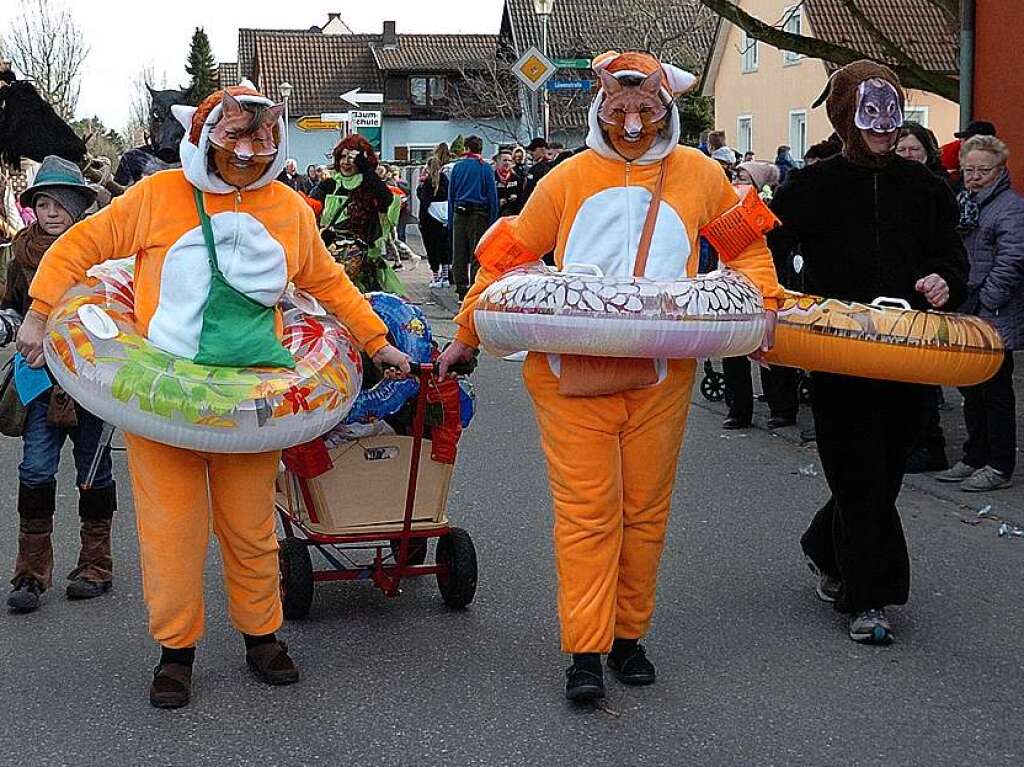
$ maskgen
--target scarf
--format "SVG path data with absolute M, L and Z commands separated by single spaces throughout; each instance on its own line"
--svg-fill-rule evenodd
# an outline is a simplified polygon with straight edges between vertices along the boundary
M 514 171 L 510 168 L 504 170 L 500 168 L 496 170 L 496 174 L 499 180 L 502 184 L 506 184 L 512 179 L 514 175 Z
M 994 198 L 996 194 L 1009 184 L 1008 173 L 1004 170 L 1001 176 L 989 186 L 974 192 L 964 189 L 958 194 L 957 199 L 959 210 L 959 220 L 957 226 L 958 231 L 962 234 L 970 232 L 979 227 L 981 209 Z
M 17 236 L 12 244 L 13 257 L 23 271 L 28 284 L 30 284 L 37 268 L 46 250 L 55 242 L 59 235 L 51 235 L 46 233 L 38 222 L 34 222 Z

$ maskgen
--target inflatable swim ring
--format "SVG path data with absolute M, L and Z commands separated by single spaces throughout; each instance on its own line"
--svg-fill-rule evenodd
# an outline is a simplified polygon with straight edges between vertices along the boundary
M 585 267 L 588 272 L 551 272 L 539 262 L 510 271 L 482 292 L 474 314 L 476 331 L 487 351 L 502 355 L 525 350 L 552 353 L 615 357 L 686 358 L 747 355 L 759 347 L 766 329 L 761 293 L 740 273 L 727 269 L 693 277 L 658 281 L 628 276 L 605 277 L 594 267 Z
M 952 313 L 914 311 L 905 302 L 880 299 L 869 305 L 789 292 L 780 305 L 774 347 L 765 358 L 773 364 L 808 370 L 914 383 L 954 386 L 974 385 L 992 377 L 1002 364 L 1004 351 L 1002 339 L 991 324 L 977 317 Z
M 433 347 L 431 331 L 425 316 L 420 308 L 395 295 L 381 292 L 375 292 L 366 295 L 372 307 L 389 329 L 388 339 L 395 347 L 409 355 L 413 362 L 428 363 L 432 361 Z M 375 385 L 359 393 L 346 419 L 345 423 L 364 423 L 381 420 L 398 412 L 407 401 L 418 394 L 419 384 L 415 377 L 401 379 L 382 379 Z
M 284 344 L 296 359 L 296 369 L 211 367 L 200 365 L 158 349 L 136 331 L 134 313 L 133 261 L 94 267 L 86 281 L 71 289 L 49 316 L 43 350 L 52 376 L 69 395 L 99 417 L 125 431 L 177 447 L 221 453 L 265 452 L 303 443 L 328 431 L 345 416 L 358 393 L 362 375 L 362 361 L 347 330 L 312 298 L 294 290 L 282 300 Z

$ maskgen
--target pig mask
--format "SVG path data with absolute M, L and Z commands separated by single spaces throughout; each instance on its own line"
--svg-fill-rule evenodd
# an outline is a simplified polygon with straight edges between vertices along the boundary
M 226 91 L 223 95 L 221 116 L 209 135 L 211 161 L 218 175 L 229 185 L 241 189 L 257 181 L 275 160 L 278 152 L 277 126 L 284 109 L 284 104 L 268 106 L 260 104 L 244 104 Z

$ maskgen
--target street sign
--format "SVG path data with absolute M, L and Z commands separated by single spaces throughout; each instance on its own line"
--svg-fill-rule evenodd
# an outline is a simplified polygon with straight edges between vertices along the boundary
M 554 58 L 553 62 L 556 67 L 562 69 L 570 69 L 587 70 L 591 69 L 591 60 L 586 58 L 564 59 Z
M 341 95 L 341 99 L 358 108 L 362 104 L 379 103 L 384 103 L 384 93 L 362 93 L 361 88 L 357 87 Z
M 344 122 L 348 117 L 348 113 L 322 113 L 319 118 L 321 121 L 328 122 Z
M 382 125 L 382 113 L 378 111 L 358 111 L 353 110 L 348 113 L 348 115 L 352 129 L 365 128 L 380 128 Z
M 545 86 L 548 91 L 590 91 L 594 85 L 594 81 L 588 80 L 581 80 L 577 81 L 548 81 Z
M 513 72 L 531 91 L 538 91 L 555 72 L 557 68 L 552 61 L 545 56 L 535 47 L 530 47 L 522 55 L 513 66 Z
M 312 115 L 310 116 L 302 116 L 296 122 L 296 126 L 301 130 L 305 132 L 322 131 L 337 131 L 341 129 L 342 120 L 325 120 L 324 117 L 334 117 L 334 115 L 322 115 L 320 116 Z

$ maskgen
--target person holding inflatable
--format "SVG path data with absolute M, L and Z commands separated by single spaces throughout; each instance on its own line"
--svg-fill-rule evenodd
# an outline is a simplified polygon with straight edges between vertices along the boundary
M 136 254 L 134 310 L 138 331 L 163 351 L 201 364 L 231 367 L 294 367 L 295 362 L 280 341 L 281 317 L 275 307 L 290 282 L 312 294 L 339 318 L 377 364 L 409 370 L 408 357 L 387 343 L 387 328 L 323 246 L 312 210 L 296 192 L 274 181 L 286 161 L 278 146 L 285 133 L 282 104 L 275 104 L 247 84 L 215 92 L 197 107 L 173 107 L 187 131 L 181 143 L 182 169 L 157 173 L 135 185 L 104 210 L 71 228 L 43 257 L 30 290 L 33 301 L 18 336 L 18 349 L 33 366 L 43 365 L 42 345 L 47 316 L 68 290 L 84 278 L 88 269 L 106 260 Z M 130 434 L 126 436 L 140 542 L 144 591 L 152 634 L 162 648 L 150 690 L 151 705 L 173 709 L 189 703 L 195 647 L 203 632 L 203 571 L 211 520 L 223 554 L 230 620 L 243 635 L 247 665 L 265 684 L 280 685 L 298 681 L 298 669 L 275 634 L 282 623 L 274 513 L 274 486 L 281 453 L 223 454 L 181 449 Z
M 656 580 L 695 372 L 695 359 L 648 360 L 529 353 L 523 375 L 536 409 L 554 504 L 554 537 L 562 650 L 573 655 L 567 673 L 566 696 L 573 700 L 595 699 L 605 694 L 601 655 L 608 652 L 607 665 L 623 684 L 644 685 L 655 682 L 655 669 L 639 640 L 646 635 L 653 615 Z M 474 323 L 474 308 L 482 292 L 502 274 L 553 251 L 559 269 L 599 268 L 605 276 L 642 276 L 664 280 L 697 274 L 697 231 L 735 206 L 740 199 L 716 163 L 697 150 L 678 146 L 680 120 L 674 97 L 692 88 L 696 78 L 643 52 L 608 53 L 593 61 L 602 85 L 589 113 L 588 149 L 557 165 L 541 181 L 518 217 L 501 219 L 485 233 L 476 251 L 482 268 L 457 317 L 458 336 L 439 358 L 441 371 L 472 357 L 479 342 Z M 758 237 L 729 259 L 728 266 L 745 274 L 763 294 L 766 309 L 773 310 L 782 294 L 764 238 Z M 772 321 L 763 348 L 770 348 Z
M 867 304 L 882 296 L 920 310 L 958 306 L 966 294 L 967 262 L 964 247 L 955 229 L 956 204 L 948 185 L 922 164 L 902 158 L 895 151 L 906 99 L 897 76 L 885 66 L 860 60 L 835 72 L 815 106 L 825 102 L 829 119 L 843 142 L 842 154 L 803 169 L 777 191 L 771 206 L 783 225 L 768 235 L 774 251 L 785 254 L 799 246 L 804 260 L 804 287 L 808 293 Z M 811 569 L 818 576 L 817 595 L 849 617 L 849 637 L 856 642 L 884 644 L 893 641 L 893 632 L 884 607 L 905 604 L 910 592 L 910 560 L 896 503 L 910 452 L 923 428 L 927 386 L 814 372 L 812 405 L 819 454 L 831 495 L 800 540 Z

